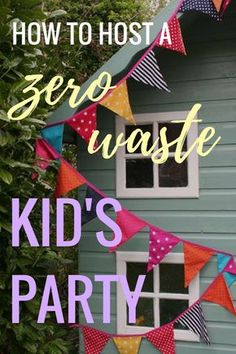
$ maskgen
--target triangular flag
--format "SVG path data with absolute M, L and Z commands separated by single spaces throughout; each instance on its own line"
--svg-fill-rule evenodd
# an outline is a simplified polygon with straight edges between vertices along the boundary
M 176 323 L 178 323 L 187 328 L 193 332 L 200 337 L 203 342 L 207 344 L 210 344 L 209 336 L 208 333 L 204 316 L 202 308 L 200 304 L 201 303 L 197 303 L 193 306 L 181 316 L 177 319 Z
M 59 156 L 58 155 L 50 146 L 47 142 L 42 139 L 37 139 L 35 147 L 36 157 L 36 162 L 37 166 L 41 168 L 43 170 L 47 169 L 50 164 L 50 163 L 52 160 L 56 160 Z
M 44 139 L 60 154 L 61 154 L 62 150 L 63 137 L 64 129 L 64 124 L 59 124 L 61 125 L 57 125 L 49 127 L 42 129 L 41 134 Z
M 231 295 L 227 286 L 224 278 L 223 275 L 219 275 L 203 296 L 202 299 L 206 301 L 215 303 L 223 307 L 235 315 L 236 315 L 236 310 L 234 307 L 233 301 Z
M 116 346 L 119 353 L 122 354 L 137 354 L 139 350 L 142 338 L 142 336 L 134 336 L 130 337 L 125 336 L 121 337 L 113 337 L 113 340 Z
M 174 17 L 168 22 L 168 26 L 170 34 L 171 41 L 172 43 L 170 44 L 167 39 L 164 39 L 163 43 L 161 45 L 160 41 L 160 37 L 158 37 L 156 44 L 161 47 L 162 47 L 175 51 L 182 53 L 186 55 L 186 52 L 183 40 L 180 24 L 178 19 L 176 18 L 178 17 Z
M 195 10 L 209 15 L 214 18 L 218 20 L 222 20 L 221 19 L 212 1 L 213 0 L 184 0 L 184 1 L 179 11 L 182 12 L 190 11 Z
M 212 0 L 217 11 L 218 12 L 220 12 L 221 6 L 223 2 L 223 0 Z
M 97 215 L 96 212 L 96 208 L 97 204 L 100 200 L 104 198 L 103 196 L 89 186 L 88 186 L 86 191 L 86 195 L 85 197 L 83 206 L 82 211 L 82 225 L 83 225 L 89 222 L 94 219 Z M 104 208 L 104 210 L 108 210 L 111 206 L 107 205 Z
M 113 251 L 118 247 L 125 243 L 135 235 L 133 234 L 135 234 L 141 230 L 146 226 L 147 226 L 146 222 L 139 218 L 134 214 L 125 209 L 120 210 L 122 211 L 117 212 L 116 223 L 120 228 L 122 232 L 122 239 L 120 243 L 115 247 L 110 249 L 110 251 Z
M 61 163 L 58 172 L 56 187 L 55 193 L 55 197 L 59 197 L 64 195 L 70 191 L 86 183 L 86 181 L 84 177 L 77 172 L 79 171 L 76 170 L 71 166 L 63 160 L 61 160 Z
M 97 105 L 92 105 L 82 111 L 77 113 L 68 120 L 67 119 L 67 124 L 73 128 L 88 144 L 91 137 L 91 136 L 96 129 L 97 124 L 96 113 Z
M 214 251 L 210 250 L 206 248 L 187 243 L 184 242 L 184 258 L 185 280 L 185 287 L 187 287 L 195 276 L 204 266 L 214 254 Z
M 128 92 L 127 83 L 125 80 L 123 83 L 122 83 L 114 89 L 103 99 L 99 102 L 99 104 L 105 107 L 114 112 L 132 124 L 136 124 L 132 113 L 130 105 Z
M 155 265 L 159 264 L 166 255 L 171 252 L 176 245 L 180 242 L 180 239 L 164 230 L 160 229 L 156 227 L 150 227 L 149 240 L 149 252 L 148 267 L 148 271 L 152 270 Z
M 222 8 L 221 12 L 222 16 L 227 9 L 231 2 L 231 0 L 223 0 Z
M 227 264 L 230 262 L 231 256 L 222 254 L 219 254 L 217 255 L 218 271 L 221 272 L 224 270 L 225 270 L 224 273 L 223 273 L 228 286 L 231 287 L 231 286 L 236 280 L 236 275 L 234 275 L 229 273 L 228 272 L 229 267 L 226 268 Z M 236 272 L 234 273 L 236 274 Z
M 138 81 L 156 88 L 167 91 L 168 92 L 170 91 L 164 79 L 157 62 L 155 55 L 153 51 L 150 51 L 146 56 L 138 65 L 131 74 L 132 75 L 129 76 Z
M 95 329 L 90 327 L 84 327 L 86 326 L 82 327 L 82 328 L 84 339 L 84 344 L 85 354 L 100 354 L 110 339 L 111 337 L 110 335 L 104 332 Z
M 147 340 L 151 342 L 153 346 L 159 350 L 162 354 L 175 354 L 175 350 L 174 333 L 173 324 L 169 324 L 153 330 L 147 333 L 146 336 Z
M 225 271 L 230 273 L 236 275 L 236 263 L 232 257 L 230 261 L 225 269 Z

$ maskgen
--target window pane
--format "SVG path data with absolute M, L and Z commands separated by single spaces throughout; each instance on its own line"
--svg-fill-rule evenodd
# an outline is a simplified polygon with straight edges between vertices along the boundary
M 134 263 L 128 262 L 127 265 L 127 278 L 129 286 L 131 291 L 134 291 L 137 281 L 139 275 L 146 275 L 145 281 L 143 285 L 142 292 L 153 292 L 153 272 L 151 272 L 147 273 L 147 264 L 145 263 Z
M 179 164 L 173 159 L 175 158 L 170 158 L 163 164 L 159 165 L 159 186 L 164 188 L 179 187 L 184 187 L 188 186 L 188 172 L 187 163 L 186 159 L 183 163 Z
M 136 312 L 136 323 L 134 324 L 129 324 L 128 321 L 128 306 L 127 309 L 127 324 L 130 325 L 141 326 L 150 327 L 154 327 L 154 306 L 153 299 L 145 298 L 140 298 L 137 305 Z
M 173 141 L 178 138 L 182 130 L 183 124 L 184 123 L 177 124 L 179 123 L 159 123 L 159 136 L 160 134 L 160 130 L 165 127 L 167 128 L 166 137 L 167 137 L 167 141 L 168 143 Z M 182 151 L 187 151 L 187 139 L 186 137 Z M 176 147 L 176 145 L 172 146 L 168 149 L 172 152 L 175 151 Z M 161 144 L 160 145 L 161 147 Z
M 165 293 L 173 293 L 188 294 L 188 288 L 184 288 L 184 265 L 182 264 L 172 264 L 162 263 L 159 265 L 160 273 L 160 292 Z
M 125 126 L 125 137 L 126 139 L 130 136 L 133 131 L 137 129 L 141 129 L 144 133 L 146 132 L 150 132 L 151 136 L 148 142 L 148 149 L 150 149 L 152 145 L 153 139 L 153 126 L 152 124 L 149 124 L 145 125 L 138 125 L 134 126 L 128 125 Z M 134 142 L 133 146 L 135 146 L 138 142 L 140 139 L 140 134 L 137 134 L 137 136 Z M 139 146 L 134 153 L 141 153 L 141 149 Z M 127 148 L 126 146 L 126 153 L 128 153 Z
M 163 325 L 173 320 L 179 315 L 186 310 L 189 306 L 189 302 L 186 300 L 174 300 L 164 299 L 160 299 L 160 324 Z
M 152 188 L 153 186 L 153 164 L 151 160 L 149 159 L 127 159 L 126 162 L 126 187 L 129 188 Z

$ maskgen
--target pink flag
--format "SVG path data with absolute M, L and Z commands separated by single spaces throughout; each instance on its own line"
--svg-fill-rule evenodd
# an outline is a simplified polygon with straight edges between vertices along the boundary
M 117 215 L 116 222 L 121 229 L 122 233 L 122 239 L 120 243 L 115 247 L 110 249 L 110 251 L 114 251 L 115 249 L 128 241 L 135 234 L 141 230 L 146 226 L 147 226 L 146 222 L 139 218 L 137 216 L 125 209 L 120 210 L 122 211 L 117 212 Z
M 37 161 L 36 162 L 37 166 L 44 170 L 50 165 L 50 161 L 57 159 L 59 156 L 54 149 L 50 147 L 50 146 L 45 140 L 41 139 L 37 139 L 35 149 L 36 153 L 36 157 Z
M 168 22 L 168 26 L 172 43 L 170 44 L 167 39 L 164 39 L 163 43 L 160 43 L 160 36 L 158 36 L 157 42 L 156 44 L 161 47 L 167 48 L 171 50 L 179 52 L 186 55 L 186 52 L 183 40 L 180 24 L 176 16 Z
M 150 227 L 149 240 L 149 252 L 148 267 L 147 272 L 151 271 L 155 265 L 159 264 L 162 260 L 180 241 L 180 239 L 173 235 L 168 232 L 153 226 L 154 227 Z
M 224 0 L 222 4 L 221 14 L 223 15 L 224 13 L 227 9 L 231 2 L 231 0 Z
M 85 354 L 100 354 L 111 337 L 110 335 L 104 332 L 95 329 L 90 327 L 87 327 L 83 326 L 82 328 L 84 339 L 84 344 Z
M 79 112 L 70 118 L 67 122 L 67 124 L 71 126 L 88 144 L 92 134 L 96 128 L 97 123 L 96 120 L 96 113 L 97 105 L 91 105 L 93 106 L 89 106 L 85 111 Z
M 225 269 L 225 272 L 230 272 L 228 273 L 235 274 L 236 276 L 236 263 L 233 258 L 232 258 Z
M 150 341 L 153 345 L 156 348 L 163 354 L 175 354 L 175 350 L 174 333 L 173 324 L 169 324 L 153 330 L 147 333 L 146 337 L 148 341 Z

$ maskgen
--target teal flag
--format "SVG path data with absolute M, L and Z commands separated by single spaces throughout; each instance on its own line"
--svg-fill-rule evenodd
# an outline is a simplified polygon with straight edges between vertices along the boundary
M 44 128 L 41 133 L 42 137 L 59 153 L 61 154 L 62 150 L 63 137 L 64 129 L 64 124 L 59 124 L 61 125 L 57 125 L 53 126 Z

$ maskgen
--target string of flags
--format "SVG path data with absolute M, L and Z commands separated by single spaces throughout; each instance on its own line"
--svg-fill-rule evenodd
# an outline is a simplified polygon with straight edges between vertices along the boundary
M 116 214 L 116 222 L 122 230 L 122 239 L 118 246 L 109 250 L 112 252 L 130 240 L 138 233 L 148 227 L 149 233 L 149 256 L 147 262 L 147 272 L 151 271 L 179 244 L 183 244 L 185 286 L 187 288 L 196 275 L 200 272 L 213 256 L 217 256 L 217 265 L 218 275 L 198 300 L 172 322 L 141 335 L 112 335 L 88 326 L 77 325 L 83 334 L 85 354 L 100 354 L 111 339 L 119 354 L 138 354 L 143 340 L 147 340 L 159 351 L 163 354 L 176 354 L 174 338 L 174 325 L 179 324 L 196 334 L 206 344 L 210 344 L 209 337 L 203 311 L 201 305 L 202 301 L 212 302 L 221 306 L 236 316 L 236 312 L 230 290 L 231 285 L 236 282 L 236 263 L 232 255 L 215 249 L 206 247 L 184 240 L 179 237 L 148 223 L 124 208 Z M 105 195 L 88 181 L 61 156 L 64 130 L 65 124 L 70 126 L 87 144 L 97 126 L 97 105 L 103 106 L 127 121 L 131 124 L 135 124 L 128 93 L 128 80 L 132 79 L 164 91 L 169 92 L 168 86 L 163 76 L 154 52 L 154 47 L 170 49 L 186 56 L 186 51 L 179 21 L 177 17 L 177 12 L 186 13 L 190 11 L 196 11 L 206 14 L 219 21 L 232 0 L 183 0 L 176 12 L 168 21 L 168 26 L 171 38 L 171 44 L 166 38 L 162 41 L 160 33 L 152 44 L 130 71 L 101 101 L 92 104 L 70 117 L 63 123 L 47 127 L 42 130 L 42 137 L 36 141 L 36 165 L 45 171 L 53 161 L 58 160 L 59 164 L 55 193 L 55 197 L 60 197 L 81 186 L 86 186 L 86 192 L 82 209 L 82 225 L 86 224 L 96 217 L 96 205 Z M 90 213 L 87 212 L 86 203 L 87 199 L 92 199 L 92 205 Z
M 49 144 L 55 148 L 55 150 L 61 153 L 64 128 L 65 124 L 70 126 L 78 135 L 88 143 L 92 134 L 96 130 L 97 124 L 97 107 L 100 105 L 105 107 L 127 121 L 131 124 L 135 124 L 135 120 L 133 115 L 129 98 L 128 87 L 127 83 L 129 79 L 133 79 L 142 83 L 170 93 L 170 91 L 167 84 L 163 76 L 154 52 L 154 48 L 164 48 L 187 55 L 182 34 L 180 23 L 177 17 L 178 12 L 185 13 L 191 11 L 197 11 L 208 15 L 217 20 L 221 20 L 231 0 L 183 0 L 176 12 L 168 21 L 168 27 L 169 35 L 162 39 L 160 33 L 157 36 L 150 47 L 146 51 L 136 64 L 132 67 L 128 74 L 115 85 L 117 86 L 98 102 L 92 104 L 70 117 L 64 122 L 57 125 L 49 126 L 42 130 L 42 137 L 49 142 Z

